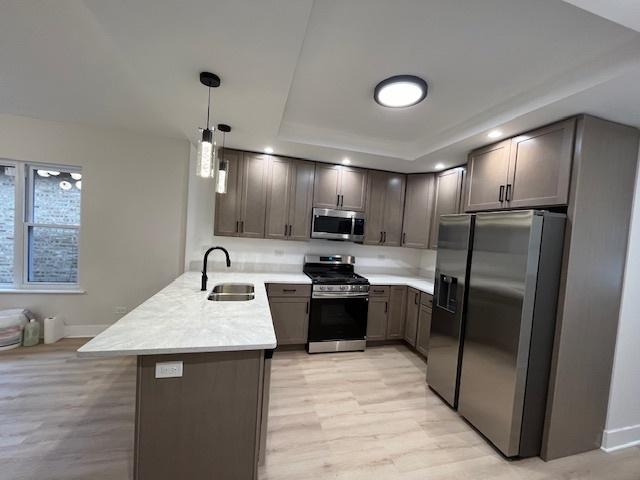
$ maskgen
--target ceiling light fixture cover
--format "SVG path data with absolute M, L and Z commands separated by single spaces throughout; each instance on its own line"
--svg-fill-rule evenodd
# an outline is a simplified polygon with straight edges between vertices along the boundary
M 198 141 L 197 156 L 197 175 L 204 178 L 211 178 L 215 176 L 214 162 L 215 156 L 215 150 L 213 146 L 213 129 L 210 128 L 210 106 L 211 88 L 217 88 L 220 84 L 220 78 L 215 74 L 208 72 L 200 72 L 200 82 L 204 85 L 208 87 L 208 97 L 207 120 L 206 127 L 202 129 L 201 136 Z
M 499 138 L 501 135 L 502 137 L 502 132 L 499 130 L 491 130 L 487 135 L 488 138 Z
M 419 77 L 412 75 L 398 75 L 386 79 L 377 84 L 374 90 L 374 98 L 377 103 L 383 106 L 393 108 L 402 108 L 416 105 L 426 98 L 428 90 L 428 86 L 425 80 Z

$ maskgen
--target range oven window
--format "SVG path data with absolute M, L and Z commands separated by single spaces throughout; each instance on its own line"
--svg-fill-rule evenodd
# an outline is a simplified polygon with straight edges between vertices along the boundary
M 353 340 L 364 339 L 366 335 L 368 304 L 368 298 L 312 298 L 309 327 L 309 341 L 314 342 L 330 340 Z
M 343 234 L 350 235 L 352 232 L 352 218 L 344 218 L 332 216 L 326 216 L 316 215 L 314 223 L 314 231 L 317 232 L 337 234 Z

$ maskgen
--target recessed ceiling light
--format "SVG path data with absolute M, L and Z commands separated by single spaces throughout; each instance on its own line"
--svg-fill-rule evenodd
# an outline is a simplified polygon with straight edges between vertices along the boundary
M 445 168 L 445 165 L 442 163 L 438 163 L 433 167 L 437 170 L 441 170 Z
M 342 160 L 342 164 L 347 165 L 351 164 L 351 160 L 347 157 L 344 157 Z
M 382 106 L 394 108 L 399 108 L 412 106 L 422 101 L 427 95 L 428 87 L 426 82 L 421 78 L 411 75 L 398 75 L 386 79 L 382 81 L 375 87 L 374 94 L 375 101 Z
M 488 138 L 497 138 L 501 136 L 502 136 L 502 131 L 498 130 L 491 130 L 487 135 Z
M 274 151 L 272 147 L 265 147 L 264 150 L 265 153 L 268 154 L 273 154 Z

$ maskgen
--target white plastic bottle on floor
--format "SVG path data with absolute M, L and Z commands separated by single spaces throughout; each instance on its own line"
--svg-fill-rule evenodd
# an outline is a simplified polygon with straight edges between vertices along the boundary
M 30 320 L 25 327 L 24 332 L 23 342 L 23 346 L 27 347 L 36 345 L 39 343 L 40 331 L 40 325 L 38 321 L 34 319 L 30 319 Z

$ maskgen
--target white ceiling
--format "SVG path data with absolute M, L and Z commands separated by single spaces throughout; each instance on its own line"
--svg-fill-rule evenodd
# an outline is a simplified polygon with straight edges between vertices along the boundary
M 437 162 L 450 166 L 462 163 L 468 150 L 488 142 L 485 132 L 499 126 L 507 135 L 583 111 L 640 127 L 640 39 L 637 0 L 611 2 L 614 8 L 603 12 L 599 1 L 577 0 L 568 3 L 557 0 L 476 0 L 467 3 L 448 0 L 183 0 L 7 0 L 0 2 L 0 113 L 115 127 L 194 140 L 196 129 L 205 123 L 206 89 L 197 80 L 201 69 L 220 74 L 223 85 L 213 92 L 213 119 L 233 126 L 226 142 L 231 146 L 258 151 L 271 144 L 277 153 L 333 162 L 349 156 L 353 164 L 408 172 L 431 170 Z M 423 76 L 431 86 L 427 99 L 417 106 L 400 110 L 383 109 L 372 100 L 373 87 L 383 78 L 404 72 Z M 628 29 L 603 17 L 624 23 Z

